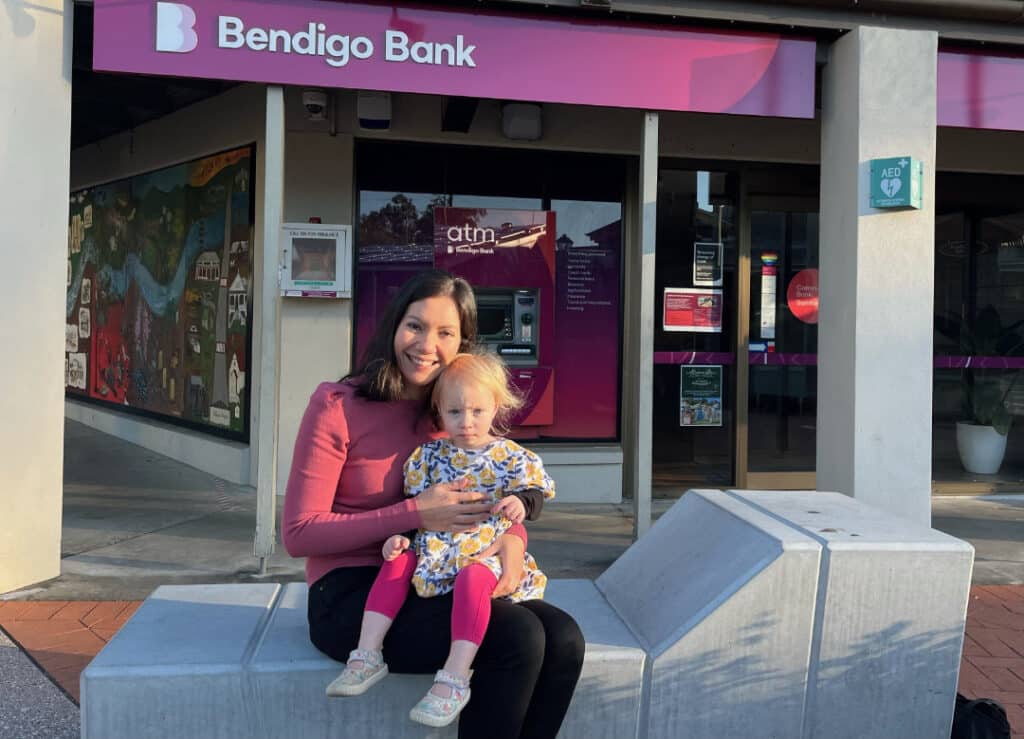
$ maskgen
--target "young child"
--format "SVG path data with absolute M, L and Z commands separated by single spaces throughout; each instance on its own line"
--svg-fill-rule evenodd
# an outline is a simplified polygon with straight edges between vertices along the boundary
M 489 622 L 492 594 L 502 573 L 494 542 L 528 516 L 534 519 L 544 499 L 554 497 L 554 483 L 545 472 L 538 456 L 500 435 L 511 412 L 520 407 L 523 401 L 509 388 L 507 370 L 498 356 L 486 354 L 459 354 L 437 379 L 430 402 L 448 438 L 429 442 L 417 448 L 404 464 L 405 495 L 415 496 L 437 483 L 465 480 L 466 490 L 479 490 L 495 501 L 491 517 L 471 532 L 455 533 L 419 530 L 412 541 L 401 535 L 392 536 L 383 544 L 384 563 L 368 597 L 357 650 L 351 652 L 345 671 L 326 688 L 329 696 L 360 695 L 388 674 L 381 651 L 385 635 L 406 597 L 410 581 L 421 598 L 453 592 L 451 649 L 443 668 L 436 673 L 434 685 L 409 714 L 413 721 L 436 727 L 449 725 L 469 701 L 470 669 Z M 525 554 L 523 581 L 506 599 L 517 601 L 542 598 L 547 581 L 530 554 Z

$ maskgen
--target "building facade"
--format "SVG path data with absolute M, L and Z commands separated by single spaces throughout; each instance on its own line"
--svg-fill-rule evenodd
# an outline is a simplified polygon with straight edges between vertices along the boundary
M 273 498 L 284 491 L 297 425 L 314 386 L 350 372 L 388 295 L 409 275 L 434 265 L 464 275 L 477 287 L 485 342 L 504 356 L 529 402 L 513 433 L 543 455 L 565 502 L 634 502 L 642 532 L 652 496 L 672 496 L 692 487 L 834 489 L 927 523 L 931 493 L 1020 489 L 1024 442 L 1006 422 L 1022 409 L 1024 241 L 1023 195 L 1024 61 L 1013 54 L 1019 30 L 982 3 L 949 4 L 943 17 L 916 14 L 915 3 L 672 3 L 602 8 L 573 3 L 429 7 L 318 2 L 97 2 L 14 12 L 7 39 L 27 59 L 47 55 L 25 83 L 54 110 L 44 125 L 16 110 L 5 123 L 34 145 L 9 153 L 9 170 L 38 183 L 9 239 L 49 245 L 16 262 L 36 286 L 28 303 L 49 316 L 57 284 L 40 276 L 65 271 L 65 386 L 56 386 L 55 318 L 31 331 L 32 365 L 18 368 L 31 392 L 11 400 L 10 417 L 37 417 L 48 452 L 60 452 L 59 417 L 73 418 L 258 491 L 257 555 L 274 546 Z M 10 427 L 12 465 L 40 501 L 32 547 L 48 553 L 16 568 L 18 583 L 55 575 L 61 480 L 38 477 Z M 182 80 L 205 80 L 206 91 L 158 114 L 132 113 L 133 100 L 95 94 L 88 109 L 108 124 L 86 134 L 80 113 L 74 150 L 48 148 L 43 172 L 37 154 L 45 141 L 69 140 L 72 96 L 113 81 L 161 99 L 180 99 Z M 957 425 L 993 426 L 1006 451 L 994 473 L 967 471 Z M 898 188 L 919 187 L 920 207 L 872 208 L 872 185 L 898 201 Z M 87 69 L 69 70 L 72 43 L 93 45 Z M 17 205 L 28 191 L 10 180 L 7 202 Z M 28 330 L 9 311 L 11 336 Z M 902 171 L 921 166 L 917 184 Z

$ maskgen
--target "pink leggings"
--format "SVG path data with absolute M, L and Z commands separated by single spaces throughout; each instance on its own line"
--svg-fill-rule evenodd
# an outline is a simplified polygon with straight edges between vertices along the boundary
M 465 640 L 480 645 L 490 620 L 492 594 L 498 582 L 491 570 L 482 564 L 472 564 L 459 571 L 454 585 L 451 628 L 452 640 Z M 413 551 L 407 550 L 391 561 L 383 564 L 369 594 L 365 609 L 384 615 L 393 620 L 405 601 L 417 558 Z

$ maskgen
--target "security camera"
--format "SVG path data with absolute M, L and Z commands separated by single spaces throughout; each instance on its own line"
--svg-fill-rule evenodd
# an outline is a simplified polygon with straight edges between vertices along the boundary
M 328 98 L 326 92 L 319 90 L 304 90 L 302 96 L 302 102 L 307 114 L 307 119 L 312 120 L 325 120 L 328 103 Z

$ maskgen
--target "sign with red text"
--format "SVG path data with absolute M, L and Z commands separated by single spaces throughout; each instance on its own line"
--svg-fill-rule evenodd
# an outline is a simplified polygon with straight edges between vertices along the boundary
M 720 333 L 722 329 L 723 291 L 719 289 L 679 288 L 667 287 L 664 292 L 663 315 L 663 330 L 677 332 Z

